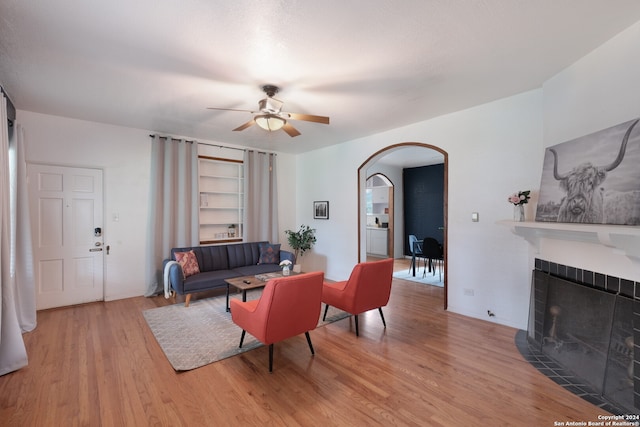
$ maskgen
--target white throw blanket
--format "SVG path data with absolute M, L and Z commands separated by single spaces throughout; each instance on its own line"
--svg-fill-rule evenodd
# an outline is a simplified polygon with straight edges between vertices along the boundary
M 175 264 L 175 265 L 179 265 L 180 264 L 176 261 L 168 261 L 164 269 L 164 295 L 167 300 L 170 296 L 169 274 L 170 267 Z

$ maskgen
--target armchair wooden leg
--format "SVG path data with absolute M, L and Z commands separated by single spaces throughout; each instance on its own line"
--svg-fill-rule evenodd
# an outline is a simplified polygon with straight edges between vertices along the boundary
M 384 326 L 386 329 L 386 324 L 382 309 L 382 307 L 379 307 L 378 309 Z
M 185 307 L 189 307 L 189 305 L 191 298 L 192 294 L 187 294 L 186 296 L 185 303 Z
M 272 372 L 273 360 L 273 350 L 274 344 L 270 344 L 269 347 L 269 370 L 270 374 Z
M 322 320 L 325 321 L 329 306 L 328 304 L 325 304 L 325 308 L 323 318 Z
M 359 336 L 359 330 L 358 319 L 358 315 L 356 314 L 354 315 L 355 319 L 355 326 L 356 336 Z
M 242 348 L 242 345 L 245 337 L 246 331 L 244 330 L 242 330 L 240 341 L 239 348 Z
M 304 333 L 306 334 L 305 335 L 310 349 L 312 355 L 314 355 L 315 354 L 314 349 L 312 345 L 312 344 L 309 332 L 308 331 Z

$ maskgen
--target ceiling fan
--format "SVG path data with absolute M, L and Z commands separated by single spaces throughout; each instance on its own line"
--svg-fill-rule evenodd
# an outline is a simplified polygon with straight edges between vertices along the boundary
M 298 130 L 289 123 L 288 120 L 298 120 L 307 121 L 325 124 L 329 124 L 329 117 L 295 113 L 284 112 L 280 110 L 285 103 L 272 97 L 280 90 L 277 86 L 271 85 L 263 85 L 262 89 L 268 97 L 258 101 L 259 111 L 223 108 L 208 107 L 208 109 L 216 110 L 231 111 L 248 112 L 252 114 L 256 114 L 253 119 L 232 130 L 235 131 L 241 131 L 250 127 L 255 124 L 268 131 L 284 130 L 290 137 L 295 137 L 301 134 Z

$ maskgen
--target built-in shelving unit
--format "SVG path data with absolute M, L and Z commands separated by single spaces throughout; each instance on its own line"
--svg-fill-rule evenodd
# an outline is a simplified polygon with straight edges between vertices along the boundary
M 615 225 L 558 223 L 546 222 L 517 222 L 504 220 L 497 223 L 510 227 L 513 233 L 524 238 L 539 251 L 541 238 L 545 238 L 588 243 L 599 244 L 620 252 L 635 262 L 640 263 L 640 227 Z
M 208 157 L 199 157 L 199 199 L 200 244 L 224 243 L 242 241 L 243 235 L 244 191 L 244 173 L 242 161 L 230 160 Z

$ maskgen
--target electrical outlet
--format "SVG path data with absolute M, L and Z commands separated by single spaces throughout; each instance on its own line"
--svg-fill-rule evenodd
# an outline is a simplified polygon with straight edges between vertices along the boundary
M 464 295 L 467 296 L 474 296 L 474 290 L 472 289 L 465 288 L 463 291 Z

